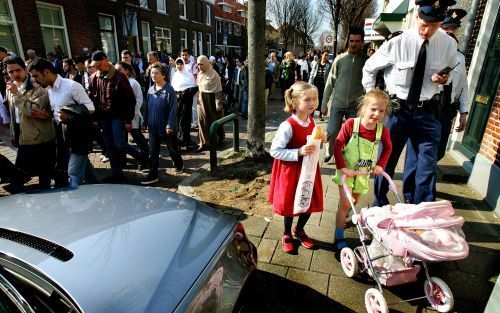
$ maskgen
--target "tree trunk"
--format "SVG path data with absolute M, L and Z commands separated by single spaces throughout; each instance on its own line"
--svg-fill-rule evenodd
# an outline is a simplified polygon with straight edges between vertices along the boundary
M 249 115 L 248 113 L 247 148 L 252 156 L 262 156 L 265 152 L 265 116 L 266 112 L 265 101 L 265 66 L 265 56 L 266 52 L 265 41 L 265 25 L 266 0 L 248 0 L 248 47 L 249 93 L 248 102 Z

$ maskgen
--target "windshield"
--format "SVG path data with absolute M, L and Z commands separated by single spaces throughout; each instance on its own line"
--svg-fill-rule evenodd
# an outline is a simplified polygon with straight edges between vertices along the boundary
M 35 272 L 33 268 L 24 268 L 5 259 L 0 258 L 0 313 L 7 312 L 24 312 L 47 313 L 56 313 L 60 312 L 75 313 L 80 312 L 65 295 L 61 291 Z

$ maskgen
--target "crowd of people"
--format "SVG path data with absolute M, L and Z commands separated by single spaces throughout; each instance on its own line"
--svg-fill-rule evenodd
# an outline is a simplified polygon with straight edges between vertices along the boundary
M 247 60 L 242 57 L 230 58 L 219 54 L 209 57 L 202 55 L 195 59 L 187 49 L 169 55 L 155 51 L 148 52 L 144 58 L 139 54 L 134 56 L 129 50 L 121 51 L 121 61 L 112 64 L 104 52 L 96 49 L 91 52 L 86 47 L 80 55 L 70 59 L 58 45 L 53 52 L 48 52 L 45 58 L 37 56 L 34 50 L 28 50 L 26 61 L 0 46 L 0 70 L 5 74 L 0 77 L 1 102 L 0 106 L 2 139 L 18 149 L 14 165 L 4 156 L 0 155 L 0 178 L 2 182 L 11 182 L 7 187 L 12 192 L 22 192 L 25 183 L 33 177 L 39 177 L 39 188 L 44 189 L 100 182 L 119 183 L 127 181 L 123 170 L 127 162 L 126 154 L 131 155 L 140 170 L 149 174 L 140 183 L 146 185 L 157 183 L 158 179 L 160 145 L 164 143 L 173 162 L 176 175 L 184 172 L 183 151 L 201 152 L 209 149 L 209 130 L 212 123 L 229 112 L 234 112 L 247 119 L 248 111 L 248 81 Z M 110 163 L 111 175 L 100 180 L 88 156 L 95 146 L 100 146 L 101 154 L 100 161 Z M 224 140 L 224 130 L 219 128 L 217 139 L 219 145 Z M 198 141 L 192 138 L 191 131 L 198 131 Z
M 346 246 L 344 232 L 346 216 L 351 206 L 344 192 L 340 176 L 346 175 L 346 183 L 355 204 L 372 188 L 375 194 L 374 206 L 388 205 L 388 181 L 380 174 L 384 171 L 392 177 L 404 147 L 406 146 L 405 164 L 403 174 L 403 193 L 405 202 L 417 204 L 436 200 L 436 185 L 437 163 L 443 156 L 454 118 L 458 116 L 455 131 L 464 131 L 468 112 L 466 74 L 463 54 L 457 50 L 457 31 L 466 12 L 460 9 L 446 9 L 456 1 L 442 0 L 435 1 L 415 0 L 418 10 L 414 27 L 394 34 L 376 50 L 372 49 L 363 50 L 364 32 L 351 27 L 346 51 L 340 54 L 329 65 L 327 52 L 295 60 L 291 52 L 285 53 L 283 61 L 279 63 L 280 73 L 279 78 L 285 98 L 285 111 L 293 114 L 280 125 L 272 142 L 270 153 L 275 158 L 271 177 L 269 199 L 275 213 L 284 216 L 284 229 L 281 242 L 284 252 L 291 253 L 295 250 L 292 234 L 296 237 L 305 248 L 313 248 L 314 244 L 303 229 L 311 214 L 323 211 L 323 192 L 319 165 L 316 171 L 316 178 L 310 196 L 310 208 L 305 212 L 295 213 L 294 206 L 303 157 L 318 152 L 314 143 L 306 140 L 315 127 L 314 112 L 320 107 L 319 120 L 330 112 L 326 134 L 322 140 L 327 145 L 323 162 L 329 162 L 333 157 L 338 171 L 332 181 L 339 185 L 340 198 L 336 215 L 336 225 L 333 243 L 338 252 Z M 355 171 L 365 171 L 375 174 L 375 186 L 368 187 L 368 174 L 360 174 Z M 298 216 L 296 227 L 292 229 L 293 216 Z M 274 63 L 272 54 L 268 63 Z

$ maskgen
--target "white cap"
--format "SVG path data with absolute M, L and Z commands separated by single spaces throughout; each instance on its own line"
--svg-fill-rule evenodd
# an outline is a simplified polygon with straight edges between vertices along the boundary
M 209 59 L 210 62 L 215 62 L 216 60 L 214 56 L 210 56 Z

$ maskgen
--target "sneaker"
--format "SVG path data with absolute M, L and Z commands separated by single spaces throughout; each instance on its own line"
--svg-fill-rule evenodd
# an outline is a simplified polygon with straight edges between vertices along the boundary
M 101 155 L 100 158 L 101 162 L 105 163 L 109 162 L 109 158 L 107 156 L 103 155 Z
M 304 230 L 300 231 L 297 232 L 297 229 L 294 227 L 292 231 L 296 237 L 301 243 L 305 248 L 310 249 L 314 248 L 314 244 L 311 239 L 307 236 Z
M 293 250 L 294 249 L 293 244 L 293 239 L 291 235 L 283 235 L 282 238 L 282 247 L 285 253 L 291 253 Z
M 141 185 L 150 185 L 155 183 L 158 182 L 158 176 L 156 175 L 148 175 L 145 179 L 141 181 Z
M 175 174 L 179 174 L 183 173 L 184 167 L 180 168 L 181 169 L 177 168 L 175 170 Z

